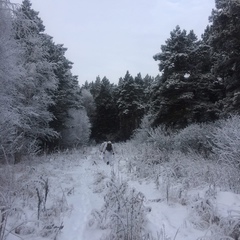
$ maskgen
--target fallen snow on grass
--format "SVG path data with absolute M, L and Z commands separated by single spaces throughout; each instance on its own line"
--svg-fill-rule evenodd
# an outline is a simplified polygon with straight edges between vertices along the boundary
M 27 183 L 32 178 L 40 175 L 49 180 L 49 194 L 46 206 L 48 208 L 53 208 L 53 205 L 60 201 L 65 210 L 55 216 L 59 220 L 54 222 L 60 226 L 62 221 L 63 228 L 55 234 L 51 234 L 47 236 L 39 235 L 35 232 L 27 235 L 19 235 L 13 232 L 7 235 L 7 240 L 19 240 L 17 239 L 32 240 L 54 239 L 63 240 L 100 240 L 103 235 L 110 231 L 107 229 L 101 229 L 98 225 L 91 224 L 92 212 L 94 208 L 100 210 L 104 203 L 104 198 L 111 176 L 111 167 L 103 162 L 96 148 L 88 149 L 84 152 L 78 152 L 68 153 L 49 156 L 45 159 L 32 162 L 28 168 L 33 170 L 29 175 L 30 179 L 26 179 Z M 144 195 L 144 204 L 146 211 L 147 221 L 145 229 L 151 236 L 159 240 L 197 240 L 204 236 L 209 236 L 210 232 L 209 227 L 215 224 L 222 218 L 226 218 L 232 215 L 240 216 L 240 195 L 229 192 L 223 192 L 215 188 L 215 194 L 208 196 L 206 186 L 198 189 L 189 190 L 185 193 L 184 200 L 166 199 L 166 193 L 156 187 L 156 184 L 152 181 L 139 181 L 135 178 L 132 178 L 126 169 L 126 161 L 120 156 L 115 156 L 116 163 L 115 168 L 116 177 L 120 182 L 127 181 L 129 188 L 133 188 Z M 21 207 L 31 219 L 36 219 L 36 203 L 32 203 L 33 208 Z M 19 179 L 23 176 L 27 166 L 15 166 L 15 172 Z M 204 211 L 211 206 L 211 210 L 206 215 Z M 26 184 L 23 180 L 22 185 Z M 211 212 L 213 207 L 214 213 Z M 28 201 L 32 201 L 29 197 Z

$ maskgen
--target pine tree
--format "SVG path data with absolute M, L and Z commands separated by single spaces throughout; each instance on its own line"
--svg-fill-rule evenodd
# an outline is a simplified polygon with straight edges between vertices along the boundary
M 89 85 L 89 89 L 94 98 L 95 100 L 96 98 L 99 94 L 101 87 L 101 80 L 100 76 L 97 76 L 95 81 L 90 83 Z
M 166 44 L 161 46 L 161 53 L 155 54 L 154 59 L 160 61 L 159 65 L 159 69 L 163 76 L 162 80 L 165 81 L 167 80 L 169 76 L 177 75 L 179 76 L 183 76 L 186 74 L 191 74 L 194 69 L 194 62 L 190 61 L 192 60 L 190 55 L 195 48 L 197 43 L 197 37 L 192 30 L 187 34 L 186 30 L 181 30 L 179 26 L 175 26 L 177 27 L 170 33 L 171 37 L 166 40 Z
M 158 83 L 154 88 L 154 92 L 152 96 L 152 111 L 155 116 L 155 125 L 161 124 L 165 124 L 169 126 L 180 127 L 184 127 L 193 122 L 200 122 L 211 121 L 217 119 L 219 115 L 219 110 L 215 103 L 217 102 L 222 95 L 222 88 L 220 83 L 210 74 L 211 62 L 211 58 L 208 52 L 210 47 L 202 41 L 198 41 L 196 36 L 193 31 L 190 31 L 188 35 L 184 29 L 182 32 L 178 25 L 170 34 L 171 36 L 161 48 L 162 52 L 154 56 L 154 60 L 160 60 L 159 66 L 162 73 Z
M 50 125 L 53 129 L 59 133 L 66 129 L 65 123 L 69 117 L 69 110 L 73 111 L 73 109 L 79 110 L 82 106 L 80 88 L 77 80 L 77 76 L 73 76 L 71 72 L 72 64 L 65 56 L 66 48 L 64 48 L 62 44 L 55 44 L 50 40 L 47 45 L 48 45 L 48 61 L 52 63 L 54 67 L 54 73 L 57 80 L 57 88 L 52 93 L 54 104 L 50 106 L 49 110 L 53 114 L 54 118 L 50 123 Z M 53 145 L 57 144 L 56 141 Z
M 144 95 L 143 102 L 145 106 L 145 113 L 143 114 L 147 114 L 150 109 L 151 104 L 151 100 L 152 88 L 155 82 L 155 78 L 148 75 L 146 75 L 143 79 L 143 87 L 144 91 L 143 89 Z
M 226 97 L 223 101 L 223 113 L 229 113 L 234 112 L 240 113 L 240 107 L 239 109 L 240 101 L 240 42 L 239 38 L 240 32 L 240 2 L 237 0 L 216 0 L 216 9 L 212 11 L 210 18 L 211 25 L 209 31 L 209 44 L 211 45 L 212 49 L 213 66 L 212 70 L 216 78 L 223 81 L 226 91 Z
M 54 116 L 49 112 L 49 108 L 54 102 L 52 98 L 52 93 L 56 88 L 56 83 L 57 81 L 53 69 L 53 64 L 48 61 L 48 50 L 46 46 L 46 41 L 48 41 L 50 37 L 43 33 L 44 27 L 42 20 L 38 17 L 38 13 L 31 8 L 31 4 L 29 0 L 24 0 L 21 6 L 16 12 L 14 25 L 15 37 L 16 40 L 23 50 L 22 59 L 22 63 L 24 70 L 24 76 L 22 76 L 21 83 L 18 88 L 18 94 L 21 95 L 21 105 L 18 109 L 21 116 L 21 121 L 22 123 L 19 127 L 18 131 L 25 138 L 25 143 L 20 151 L 21 152 L 26 152 L 27 146 L 34 142 L 38 144 L 43 141 L 56 137 L 57 133 L 49 127 L 49 123 Z
M 191 61 L 191 55 L 197 44 L 197 38 L 192 30 L 188 35 L 186 30 L 181 30 L 179 26 L 178 26 L 170 33 L 171 37 L 166 40 L 166 44 L 161 46 L 162 52 L 154 56 L 154 60 L 160 60 L 159 69 L 162 73 L 161 79 L 158 85 L 155 89 L 155 92 L 153 98 L 153 111 L 155 115 L 155 124 L 161 124 L 163 123 L 172 126 L 186 126 L 188 122 L 188 118 L 189 106 L 194 96 L 193 89 L 194 91 L 192 80 L 188 78 L 194 73 L 194 62 Z
M 11 160 L 22 144 L 22 136 L 18 129 L 21 124 L 21 117 L 18 110 L 19 104 L 21 97 L 18 93 L 18 85 L 21 85 L 20 80 L 21 82 L 22 73 L 23 69 L 20 65 L 21 61 L 21 50 L 18 45 L 15 39 L 12 31 L 12 27 L 13 21 L 12 14 L 14 7 L 8 0 L 0 2 L 0 70 L 0 103 L 0 147 L 0 161 L 4 160 L 4 162 Z
M 121 138 L 124 140 L 128 139 L 132 134 L 134 129 L 136 129 L 139 125 L 144 114 L 145 106 L 144 107 L 142 98 L 143 96 L 143 92 L 140 87 L 139 89 L 139 84 L 136 84 L 136 83 L 133 78 L 129 73 L 127 70 L 125 77 L 119 82 L 118 89 L 118 97 L 117 104 L 119 113 L 120 127 Z M 142 82 L 140 75 L 136 78 L 137 81 L 141 81 Z
M 96 115 L 95 113 L 92 129 L 92 138 L 96 140 L 96 141 L 111 140 L 115 140 L 115 136 L 118 129 L 117 109 L 116 106 L 114 99 L 114 85 L 110 83 L 108 79 L 105 77 L 101 80 L 100 85 L 100 89 L 95 88 L 95 93 Z M 96 80 L 96 84 L 98 84 L 94 86 L 99 86 L 98 77 Z

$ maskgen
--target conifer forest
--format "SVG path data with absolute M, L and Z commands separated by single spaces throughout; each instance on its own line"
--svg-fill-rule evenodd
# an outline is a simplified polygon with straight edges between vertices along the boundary
M 216 1 L 216 7 L 212 12 L 209 18 L 209 24 L 199 40 L 193 30 L 188 32 L 178 26 L 170 32 L 169 37 L 161 47 L 160 52 L 153 55 L 153 61 L 159 68 L 159 76 L 141 76 L 141 68 L 135 77 L 126 68 L 126 74 L 119 77 L 118 84 L 111 83 L 111 79 L 98 77 L 80 86 L 78 82 L 78 77 L 71 74 L 72 62 L 65 57 L 66 48 L 54 42 L 54 38 L 46 33 L 44 23 L 38 16 L 38 12 L 32 8 L 29 0 L 23 1 L 21 5 L 17 7 L 8 0 L 3 0 L 1 4 L 1 70 L 1 98 L 0 137 L 1 145 L 0 156 L 9 155 L 15 155 L 17 161 L 25 154 L 32 152 L 51 151 L 84 145 L 90 142 L 100 142 L 107 139 L 117 142 L 129 140 L 136 129 L 138 129 L 144 116 L 148 116 L 152 127 L 164 126 L 168 129 L 175 130 L 183 129 L 193 123 L 207 123 L 226 118 L 230 115 L 239 113 L 239 50 L 239 1 Z
M 39 16 L 38 9 L 33 9 L 30 0 L 23 0 L 19 6 L 10 0 L 1 0 L 0 6 L 0 240 L 25 239 L 51 239 L 68 240 L 72 239 L 135 240 L 240 240 L 240 209 L 227 216 L 215 208 L 221 194 L 228 194 L 239 199 L 240 189 L 239 175 L 240 171 L 240 0 L 215 0 L 215 7 L 209 14 L 209 22 L 200 38 L 195 34 L 194 30 L 186 31 L 183 26 L 178 25 L 173 29 L 169 29 L 169 36 L 153 56 L 152 60 L 159 72 L 158 76 L 142 75 L 141 71 L 134 77 L 127 68 L 124 76 L 119 76 L 118 84 L 107 78 L 108 72 L 103 78 L 99 76 L 80 85 L 78 77 L 72 74 L 71 70 L 74 63 L 66 57 L 67 47 L 62 43 L 55 43 L 54 37 L 47 34 L 43 20 Z M 96 237 L 90 230 L 83 230 L 85 237 L 66 238 L 71 225 L 61 217 L 71 209 L 66 199 L 77 196 L 76 172 L 68 170 L 72 167 L 82 169 L 81 181 L 82 187 L 88 177 L 92 181 L 94 194 L 99 194 L 98 209 L 93 210 L 86 221 L 88 228 L 95 228 Z M 185 224 L 184 233 L 182 228 L 168 228 L 166 222 L 158 227 L 156 236 L 151 232 L 154 227 L 146 227 L 148 221 L 153 222 L 159 218 L 154 214 L 162 203 L 169 207 L 178 204 L 185 209 L 190 206 L 191 217 L 187 218 L 191 225 Z M 116 147 L 117 170 L 111 172 L 99 163 L 102 156 L 98 146 L 105 141 L 111 141 Z M 65 186 L 57 192 L 56 188 L 50 191 L 51 183 L 58 174 L 54 172 L 57 166 L 62 173 L 69 171 L 69 175 L 59 181 Z M 139 192 L 142 182 L 152 184 L 161 195 L 149 200 L 146 189 L 142 190 L 146 196 Z M 96 166 L 100 168 L 86 175 L 83 166 L 88 170 Z M 43 167 L 51 163 L 52 173 Z M 197 189 L 206 195 L 192 195 Z M 84 196 L 92 196 L 87 187 Z M 81 203 L 90 206 L 87 197 Z M 197 229 L 191 236 L 187 229 Z M 122 181 L 118 174 L 126 177 L 126 182 Z M 134 182 L 134 188 L 130 189 L 130 181 Z M 33 215 L 22 212 L 33 212 L 37 209 Z M 144 198 L 150 207 L 145 206 Z M 240 200 L 236 201 L 236 205 L 240 205 Z M 148 219 L 147 214 L 153 214 Z

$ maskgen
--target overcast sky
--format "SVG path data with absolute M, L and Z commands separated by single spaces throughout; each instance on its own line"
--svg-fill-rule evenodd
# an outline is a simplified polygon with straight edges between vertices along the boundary
M 86 80 L 94 82 L 98 74 L 102 79 L 105 75 L 112 82 L 117 83 L 119 78 L 124 76 L 127 70 L 135 77 L 140 71 L 143 77 L 147 74 L 154 76 L 158 75 L 158 62 L 153 61 L 153 56 L 160 51 L 160 46 L 165 43 L 166 39 L 170 37 L 170 32 L 178 25 L 183 29 L 189 30 L 193 29 L 199 38 L 208 24 L 208 19 L 214 6 L 214 0 L 31 0 L 32 8 L 39 12 L 39 16 L 43 21 L 46 28 L 45 32 L 51 36 L 56 44 L 63 44 L 67 49 L 66 58 L 74 63 L 72 71 L 73 75 L 77 75 L 81 86 Z M 21 3 L 21 0 L 11 0 L 15 3 Z

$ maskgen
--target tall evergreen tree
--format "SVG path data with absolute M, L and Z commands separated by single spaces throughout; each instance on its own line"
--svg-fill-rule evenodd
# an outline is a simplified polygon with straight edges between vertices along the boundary
M 209 43 L 212 47 L 213 69 L 214 75 L 219 79 L 223 81 L 226 91 L 226 97 L 223 101 L 223 112 L 227 113 L 231 112 L 240 113 L 240 46 L 240 2 L 237 0 L 215 0 L 216 8 L 211 14 L 210 19 L 211 24 L 209 28 Z
M 8 0 L 4 0 L 0 2 L 0 73 L 1 71 L 0 78 L 0 123 L 0 160 L 2 163 L 2 160 L 8 161 L 11 156 L 13 160 L 13 157 L 17 151 L 21 148 L 23 142 L 23 138 L 22 134 L 18 130 L 19 126 L 22 126 L 21 117 L 18 110 L 19 104 L 21 97 L 18 93 L 18 85 L 21 85 L 21 80 L 23 69 L 20 64 L 21 62 L 21 50 L 18 45 L 16 41 L 12 30 L 13 18 L 12 14 L 14 7 Z
M 62 44 L 55 44 L 50 36 L 44 33 L 44 26 L 36 11 L 31 8 L 31 4 L 29 0 L 24 0 L 21 6 L 18 10 L 15 23 L 16 38 L 21 45 L 25 49 L 24 56 L 24 67 L 26 70 L 26 78 L 28 80 L 24 89 L 22 89 L 25 98 L 28 98 L 27 105 L 32 105 L 33 111 L 36 111 L 40 115 L 34 115 L 39 126 L 41 126 L 42 133 L 39 134 L 38 126 L 31 127 L 31 135 L 36 131 L 37 139 L 41 140 L 42 144 L 47 143 L 48 147 L 53 148 L 58 145 L 62 138 L 61 136 L 62 132 L 68 128 L 66 124 L 73 115 L 73 110 L 78 110 L 82 108 L 81 101 L 80 88 L 77 80 L 77 76 L 73 76 L 71 72 L 72 64 L 65 56 L 66 48 L 64 48 Z M 24 14 L 25 18 L 23 21 L 20 16 Z M 27 117 L 33 122 L 32 116 Z M 39 124 L 44 120 L 44 126 Z M 27 87 L 29 91 L 25 91 L 26 87 Z M 69 115 L 70 111 L 72 116 Z
M 47 45 L 49 54 L 48 55 L 48 61 L 52 63 L 54 67 L 53 68 L 55 76 L 57 80 L 57 86 L 56 90 L 52 92 L 53 100 L 54 100 L 54 104 L 50 106 L 49 110 L 53 114 L 54 118 L 50 123 L 50 126 L 56 131 L 60 133 L 67 128 L 66 127 L 65 123 L 69 117 L 69 110 L 73 111 L 73 109 L 79 110 L 78 109 L 82 108 L 82 103 L 81 99 L 80 88 L 77 80 L 77 76 L 73 76 L 71 72 L 72 64 L 65 56 L 66 48 L 64 48 L 62 44 L 55 44 L 51 41 L 48 41 Z
M 96 94 L 95 100 L 96 108 L 96 112 L 93 123 L 92 130 L 92 138 L 96 140 L 97 141 L 110 140 L 114 140 L 115 136 L 116 133 L 118 129 L 117 112 L 116 106 L 114 101 L 113 90 L 114 92 L 114 87 L 106 77 L 105 77 L 101 80 L 100 84 L 100 88 L 98 94 Z M 98 77 L 96 81 L 98 87 Z
M 56 137 L 57 133 L 49 127 L 49 123 L 54 116 L 49 112 L 49 108 L 54 102 L 52 98 L 52 93 L 56 88 L 57 81 L 53 69 L 53 64 L 48 61 L 48 50 L 45 43 L 49 37 L 43 33 L 44 27 L 42 20 L 38 17 L 38 13 L 31 8 L 31 4 L 29 0 L 24 0 L 21 6 L 15 11 L 14 20 L 14 24 L 15 38 L 19 45 L 23 49 L 22 58 L 22 65 L 24 69 L 24 74 L 22 75 L 21 82 L 18 87 L 18 94 L 21 95 L 21 106 L 19 106 L 18 110 L 21 116 L 21 124 L 19 127 L 18 131 L 25 140 L 21 150 L 19 148 L 19 154 L 26 152 L 25 148 L 35 142 L 37 144 L 48 139 Z
M 95 81 L 90 83 L 89 85 L 89 89 L 94 98 L 95 100 L 98 95 L 99 95 L 101 87 L 101 80 L 100 76 L 97 76 Z
M 169 77 L 174 75 L 179 76 L 184 76 L 186 73 L 191 75 L 195 68 L 194 59 L 191 59 L 191 54 L 196 47 L 197 41 L 197 37 L 192 30 L 187 34 L 186 30 L 181 30 L 179 26 L 175 26 L 177 27 L 170 33 L 170 38 L 166 40 L 166 44 L 161 46 L 161 53 L 155 54 L 154 59 L 160 61 L 159 66 L 159 71 L 163 73 L 162 81 L 166 81 Z
M 147 74 L 143 79 L 143 83 L 144 95 L 143 102 L 145 106 L 145 114 L 149 111 L 151 104 L 151 100 L 152 88 L 155 82 L 155 78 Z
M 195 122 L 203 122 L 213 120 L 218 118 L 219 111 L 215 105 L 219 98 L 218 92 L 221 92 L 221 87 L 214 77 L 209 73 L 211 65 L 209 67 L 209 54 L 206 54 L 209 48 L 203 41 L 198 41 L 196 36 L 193 31 L 190 31 L 188 35 L 184 29 L 182 32 L 178 25 L 170 34 L 171 36 L 161 48 L 162 52 L 154 56 L 154 60 L 160 60 L 159 68 L 162 74 L 158 84 L 155 88 L 152 98 L 153 102 L 152 109 L 155 115 L 155 124 L 165 124 L 169 126 L 180 127 L 184 127 L 190 123 Z
M 120 127 L 121 138 L 124 140 L 128 139 L 132 134 L 134 129 L 136 129 L 139 125 L 144 114 L 145 107 L 143 104 L 143 92 L 141 88 L 140 87 L 139 82 L 143 83 L 142 79 L 140 75 L 138 75 L 136 79 L 137 83 L 135 82 L 133 77 L 130 75 L 128 71 L 127 70 L 125 77 L 119 82 L 118 89 L 118 97 L 117 104 L 119 113 Z
M 141 73 L 138 73 L 136 77 L 134 77 L 135 91 L 135 93 L 138 97 L 138 101 L 140 105 L 141 102 L 144 106 L 145 95 L 144 90 L 145 92 L 145 85 L 144 85 L 145 83 L 141 75 Z
M 170 38 L 166 40 L 166 44 L 161 46 L 162 52 L 154 56 L 154 60 L 160 60 L 159 69 L 162 73 L 161 79 L 158 86 L 155 89 L 155 96 L 153 96 L 153 111 L 155 115 L 155 124 L 159 124 L 163 123 L 169 125 L 177 125 L 182 126 L 187 125 L 189 116 L 188 115 L 190 101 L 192 100 L 194 94 L 193 91 L 193 84 L 189 77 L 193 74 L 195 65 L 191 60 L 191 53 L 196 49 L 197 39 L 192 30 L 188 35 L 186 30 L 181 30 L 178 25 L 170 34 Z

